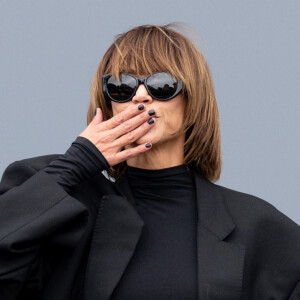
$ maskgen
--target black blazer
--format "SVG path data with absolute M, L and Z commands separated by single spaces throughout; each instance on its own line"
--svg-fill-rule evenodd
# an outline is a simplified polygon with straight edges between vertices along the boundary
M 116 183 L 109 181 L 101 173 L 75 187 L 69 194 L 46 173 L 41 169 L 59 155 L 48 155 L 15 162 L 8 166 L 3 175 L 0 188 L 0 300 L 20 299 L 65 300 L 108 300 L 121 277 L 134 251 L 142 231 L 144 223 L 137 212 L 126 176 Z M 235 300 L 239 299 L 264 300 L 293 300 L 300 299 L 300 229 L 298 225 L 267 202 L 256 197 L 219 186 L 201 178 L 193 171 L 196 185 L 198 212 L 197 236 L 198 300 Z

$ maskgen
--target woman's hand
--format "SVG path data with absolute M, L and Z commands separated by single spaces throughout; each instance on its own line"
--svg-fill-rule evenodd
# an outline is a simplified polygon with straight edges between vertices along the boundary
M 88 126 L 79 136 L 84 137 L 91 141 L 99 150 L 108 162 L 111 167 L 121 162 L 131 158 L 147 151 L 153 146 L 149 143 L 144 144 L 121 151 L 121 149 L 127 145 L 132 143 L 141 137 L 154 126 L 156 122 L 155 117 L 152 118 L 154 122 L 150 125 L 147 121 L 151 118 L 145 109 L 143 104 L 130 106 L 120 113 L 114 116 L 110 120 L 103 121 L 103 117 L 101 109 L 97 107 L 97 112 L 94 118 Z

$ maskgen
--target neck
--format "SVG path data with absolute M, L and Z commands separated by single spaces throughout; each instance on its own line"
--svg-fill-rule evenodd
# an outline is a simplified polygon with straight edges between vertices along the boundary
M 147 169 L 160 169 L 167 168 L 183 164 L 184 162 L 184 138 L 179 139 L 171 140 L 157 144 L 153 144 L 151 149 L 139 155 L 127 160 L 127 165 L 138 168 Z

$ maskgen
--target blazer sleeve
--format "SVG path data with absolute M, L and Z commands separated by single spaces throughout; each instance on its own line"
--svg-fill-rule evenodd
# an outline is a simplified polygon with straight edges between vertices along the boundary
M 300 298 L 300 281 L 299 281 L 296 286 L 293 290 L 292 294 L 291 295 L 288 299 L 289 300 L 299 300 Z
M 250 230 L 252 236 L 248 243 L 248 254 L 245 261 L 246 266 L 245 270 L 244 279 L 245 295 L 251 295 L 248 299 L 279 299 L 300 300 L 300 226 L 273 206 L 265 202 L 261 202 L 260 211 L 255 210 L 253 213 L 257 214 L 256 222 L 252 222 L 252 226 Z M 248 210 L 249 218 L 252 218 L 252 213 Z
M 65 247 L 73 247 L 82 235 L 86 227 L 88 216 L 87 208 L 80 202 L 66 193 L 64 189 L 42 170 L 37 171 L 23 161 L 16 161 L 8 166 L 3 174 L 0 185 L 0 291 L 1 299 L 9 300 L 16 299 L 22 288 L 29 284 L 33 287 L 38 289 L 42 288 L 42 283 L 40 278 L 33 278 L 33 272 L 36 277 L 39 261 L 39 250 L 42 244 L 47 240 L 51 239 L 52 243 L 56 243 Z
M 276 219 L 278 223 L 272 222 L 269 224 L 265 224 L 266 228 L 273 226 L 272 230 L 266 232 L 270 235 L 265 237 L 265 240 L 270 240 L 264 245 L 268 247 L 269 251 L 264 258 L 265 261 L 271 261 L 273 262 L 271 270 L 275 283 L 278 279 L 277 290 L 274 287 L 274 297 L 280 299 L 279 294 L 283 293 L 283 299 L 296 300 L 300 300 L 300 226 L 277 209 L 275 209 L 274 219 Z M 285 288 L 287 292 L 284 292 Z

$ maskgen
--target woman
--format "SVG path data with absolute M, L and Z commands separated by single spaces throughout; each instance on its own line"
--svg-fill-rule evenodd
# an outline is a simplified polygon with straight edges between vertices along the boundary
M 173 29 L 171 25 L 164 26 L 146 25 L 137 27 L 117 37 L 100 62 L 92 86 L 91 100 L 87 118 L 88 126 L 77 138 L 64 155 L 48 155 L 17 161 L 8 166 L 3 175 L 0 188 L 0 294 L 2 300 L 23 299 L 63 300 L 118 299 L 199 299 L 204 300 L 233 299 L 300 299 L 300 227 L 264 200 L 214 184 L 221 172 L 221 159 L 219 117 L 210 73 L 204 58 L 187 38 Z M 108 171 L 105 177 L 100 171 Z

